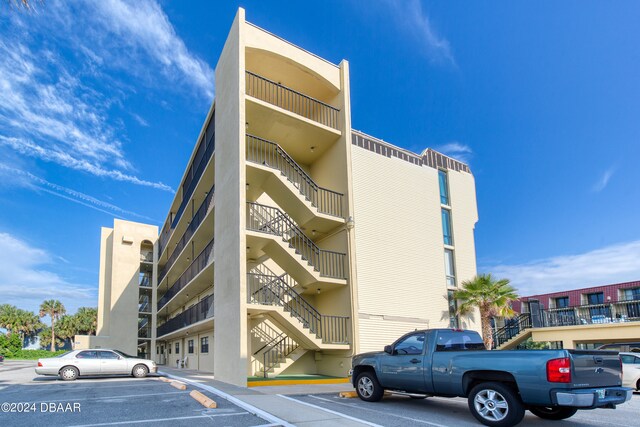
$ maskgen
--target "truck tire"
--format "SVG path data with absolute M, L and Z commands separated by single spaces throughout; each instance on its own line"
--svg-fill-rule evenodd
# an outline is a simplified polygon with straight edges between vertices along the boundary
M 484 382 L 473 387 L 468 396 L 468 407 L 475 418 L 483 424 L 492 427 L 508 427 L 517 425 L 523 419 L 525 412 L 524 407 L 517 394 L 513 389 L 505 384 L 497 382 Z
M 381 400 L 384 394 L 384 390 L 378 381 L 374 372 L 366 371 L 357 376 L 356 382 L 356 391 L 360 399 L 370 402 L 376 402 Z
M 552 420 L 560 420 L 564 419 L 569 418 L 575 414 L 578 410 L 577 408 L 565 407 L 550 407 L 537 406 L 533 407 L 529 407 L 529 411 L 535 415 L 543 419 Z

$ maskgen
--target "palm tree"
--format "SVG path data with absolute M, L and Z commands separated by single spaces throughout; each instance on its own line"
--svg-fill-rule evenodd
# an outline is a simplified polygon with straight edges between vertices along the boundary
M 54 330 L 55 323 L 60 317 L 66 313 L 66 310 L 64 306 L 60 301 L 56 300 L 45 300 L 40 307 L 39 316 L 42 317 L 49 315 L 51 319 L 51 352 L 55 351 L 55 346 L 56 342 L 55 335 L 55 328 Z
M 43 326 L 40 321 L 39 317 L 32 312 L 24 310 L 18 309 L 18 312 L 16 330 L 21 336 L 22 340 L 27 336 L 31 336 L 39 329 Z
M 9 334 L 15 331 L 17 319 L 19 315 L 18 308 L 12 305 L 8 304 L 2 304 L 0 307 L 0 328 L 6 329 Z
M 515 313 L 510 306 L 510 302 L 518 298 L 516 291 L 509 283 L 509 279 L 494 280 L 490 273 L 475 276 L 472 280 L 464 281 L 459 289 L 454 292 L 454 297 L 459 303 L 457 311 L 459 315 L 467 315 L 474 311 L 475 308 L 479 309 L 483 339 L 487 349 L 491 349 L 493 345 L 493 337 L 491 325 L 491 317 L 498 316 L 509 318 L 513 317 Z
M 45 348 L 55 343 L 55 346 L 60 347 L 65 344 L 63 341 L 56 337 L 54 342 L 52 341 L 51 328 L 46 325 L 39 333 L 41 347 Z
M 75 315 L 74 315 L 77 328 L 77 332 L 82 334 L 91 335 L 95 334 L 97 327 L 97 309 L 88 307 L 80 307 Z

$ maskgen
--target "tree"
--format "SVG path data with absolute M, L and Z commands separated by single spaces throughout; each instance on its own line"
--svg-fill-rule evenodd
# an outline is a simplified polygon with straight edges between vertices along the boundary
M 510 306 L 510 302 L 519 298 L 515 290 L 509 283 L 509 279 L 494 280 L 490 273 L 475 276 L 472 280 L 464 281 L 459 289 L 454 292 L 454 298 L 459 301 L 458 309 L 457 311 L 459 315 L 469 315 L 475 308 L 479 309 L 483 339 L 487 349 L 491 349 L 493 345 L 493 335 L 491 325 L 491 317 L 498 316 L 509 318 L 513 317 L 515 313 Z
M 40 307 L 39 316 L 42 317 L 49 315 L 51 319 L 51 352 L 55 351 L 55 346 L 56 342 L 55 335 L 55 322 L 62 316 L 67 312 L 64 306 L 60 301 L 56 300 L 45 300 Z
M 78 334 L 94 335 L 96 331 L 97 327 L 97 308 L 85 307 L 80 307 L 75 315 L 74 315 L 76 323 L 77 329 Z
M 32 312 L 20 309 L 12 305 L 6 304 L 2 304 L 0 307 L 0 327 L 6 329 L 9 334 L 18 334 L 22 340 L 26 336 L 32 335 L 43 326 L 42 325 L 38 317 Z
M 9 334 L 15 331 L 18 314 L 18 308 L 12 305 L 8 304 L 2 304 L 0 307 L 0 328 L 6 329 Z
M 57 337 L 55 339 L 55 343 L 52 339 L 52 332 L 50 327 L 46 326 L 39 333 L 40 340 L 40 344 L 42 348 L 50 347 L 54 347 L 53 343 L 57 347 L 62 347 L 65 343 Z
M 56 338 L 59 338 L 63 341 L 67 339 L 71 339 L 78 333 L 78 329 L 76 315 L 66 315 L 61 317 L 56 323 L 56 331 L 57 333 Z

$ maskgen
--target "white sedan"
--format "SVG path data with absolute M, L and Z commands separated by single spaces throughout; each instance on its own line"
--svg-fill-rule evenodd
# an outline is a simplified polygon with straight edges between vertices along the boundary
M 39 359 L 35 371 L 38 375 L 48 375 L 59 376 L 62 380 L 69 381 L 75 380 L 80 376 L 107 375 L 117 375 L 122 374 L 131 375 L 138 378 L 143 378 L 149 373 L 157 373 L 157 367 L 155 362 L 131 356 L 117 350 L 103 349 L 88 349 L 71 351 L 55 357 Z
M 620 356 L 623 364 L 623 386 L 634 388 L 636 390 L 640 391 L 640 353 L 626 352 L 620 352 Z

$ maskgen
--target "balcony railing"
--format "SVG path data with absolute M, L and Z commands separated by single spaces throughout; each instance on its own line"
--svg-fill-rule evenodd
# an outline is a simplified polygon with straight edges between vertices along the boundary
M 149 326 L 145 326 L 147 327 L 140 328 L 138 331 L 138 338 L 151 338 L 151 327 Z
M 287 273 L 281 276 L 267 275 L 256 273 L 247 273 L 247 280 L 248 285 L 247 302 L 253 304 L 280 306 L 294 318 L 301 322 L 304 327 L 325 343 L 335 343 L 344 344 L 348 343 L 348 331 L 349 317 L 322 315 L 309 303 L 290 286 L 294 282 Z
M 214 317 L 214 298 L 212 294 L 202 300 L 193 306 L 187 309 L 183 312 L 172 318 L 157 328 L 157 337 L 161 337 L 170 333 L 186 327 L 206 319 Z
M 205 169 L 215 150 L 215 133 L 210 138 L 207 132 L 204 139 L 199 143 L 204 145 L 204 153 L 201 155 L 197 152 L 192 165 L 188 172 L 190 181 L 185 190 L 183 191 L 181 204 L 173 217 L 170 213 L 163 227 L 158 240 L 158 257 L 162 255 L 167 243 L 185 210 L 192 195 Z
M 143 274 L 145 275 L 141 275 L 139 279 L 139 286 L 145 288 L 152 287 L 152 279 L 151 274 Z
M 298 92 L 285 86 L 248 71 L 246 71 L 246 94 L 253 97 L 261 100 L 332 128 L 338 129 L 339 109 L 331 106 L 323 102 Z
M 184 232 L 181 238 L 177 243 L 166 263 L 159 271 L 158 285 L 162 282 L 170 268 L 172 267 L 176 260 L 204 219 L 214 206 L 212 202 L 214 195 L 215 186 L 212 187 L 194 215 L 190 223 Z
M 299 191 L 319 212 L 343 218 L 343 194 L 330 190 L 318 186 L 306 172 L 277 144 L 251 135 L 246 135 L 246 153 L 248 161 L 266 166 L 280 171 Z
M 322 276 L 342 279 L 346 279 L 345 254 L 321 249 L 303 233 L 301 229 L 280 209 L 255 203 L 248 202 L 246 228 L 251 230 L 279 236 L 305 260 L 311 266 Z
M 163 307 L 195 277 L 203 270 L 213 262 L 214 256 L 214 240 L 212 239 L 209 243 L 190 265 L 180 277 L 167 291 L 159 300 L 157 304 L 157 309 L 159 310 Z

